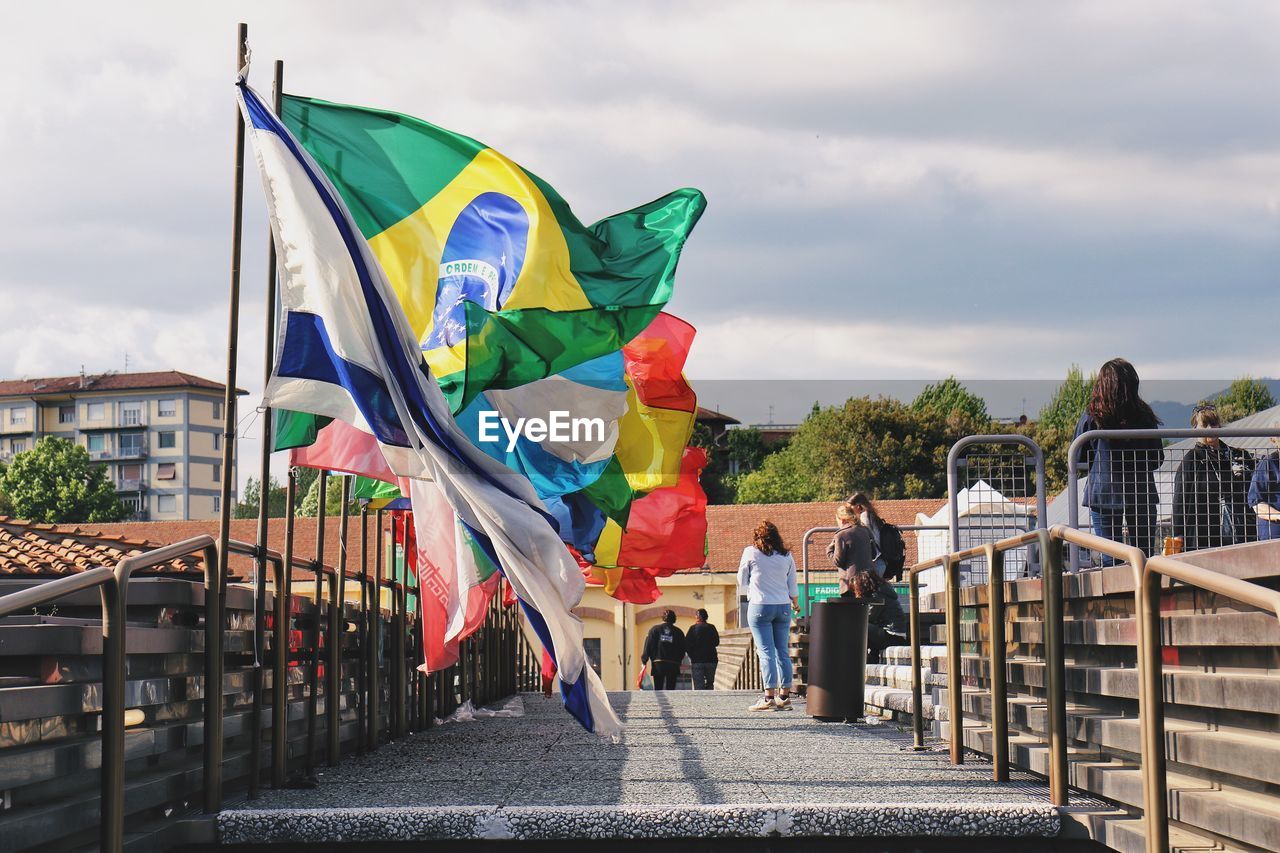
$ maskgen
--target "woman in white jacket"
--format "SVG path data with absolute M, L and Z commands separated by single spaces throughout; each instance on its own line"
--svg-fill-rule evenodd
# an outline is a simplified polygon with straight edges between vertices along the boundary
M 744 549 L 737 577 L 740 595 L 745 592 L 748 600 L 747 620 L 753 636 L 760 664 L 765 696 L 750 707 L 751 711 L 791 709 L 789 694 L 793 678 L 792 666 L 789 655 L 789 639 L 792 614 L 797 609 L 798 593 L 796 566 L 775 525 L 765 519 L 756 527 L 753 544 Z

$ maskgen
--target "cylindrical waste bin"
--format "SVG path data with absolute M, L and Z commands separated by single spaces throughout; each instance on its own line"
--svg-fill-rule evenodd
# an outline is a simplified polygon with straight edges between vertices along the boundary
M 868 631 L 868 605 L 852 597 L 846 598 L 832 598 L 814 603 L 810 617 L 806 693 L 806 708 L 811 717 L 829 721 L 862 718 L 864 711 L 864 692 Z

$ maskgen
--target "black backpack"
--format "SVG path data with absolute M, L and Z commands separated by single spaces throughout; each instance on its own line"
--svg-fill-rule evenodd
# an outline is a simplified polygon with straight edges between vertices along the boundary
M 902 534 L 898 527 L 885 521 L 881 521 L 879 538 L 880 554 L 886 565 L 884 576 L 886 580 L 894 580 L 902 577 L 905 564 L 905 545 Z

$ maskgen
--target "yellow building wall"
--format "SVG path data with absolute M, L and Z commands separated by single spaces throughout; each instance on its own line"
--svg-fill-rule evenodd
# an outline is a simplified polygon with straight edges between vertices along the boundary
M 701 607 L 707 609 L 711 623 L 721 630 L 736 627 L 736 579 L 733 573 L 691 573 L 657 580 L 662 594 L 656 603 L 646 605 L 624 604 L 607 595 L 601 586 L 588 586 L 577 612 L 584 624 L 584 638 L 600 640 L 600 673 L 605 689 L 614 691 L 635 689 L 645 635 L 652 626 L 659 623 L 666 608 L 676 610 L 678 627 L 686 631 L 695 621 L 694 612 Z

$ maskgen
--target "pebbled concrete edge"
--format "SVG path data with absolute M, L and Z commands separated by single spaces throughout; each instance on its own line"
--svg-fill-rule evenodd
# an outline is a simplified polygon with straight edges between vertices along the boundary
M 1060 832 L 1061 820 L 1057 807 L 1031 804 L 856 804 L 561 806 L 500 807 L 486 806 L 242 810 L 224 811 L 216 817 L 221 844 L 303 843 L 349 841 L 415 841 L 501 838 L 519 840 L 733 837 L 887 837 L 891 836 L 984 837 L 1054 837 Z

